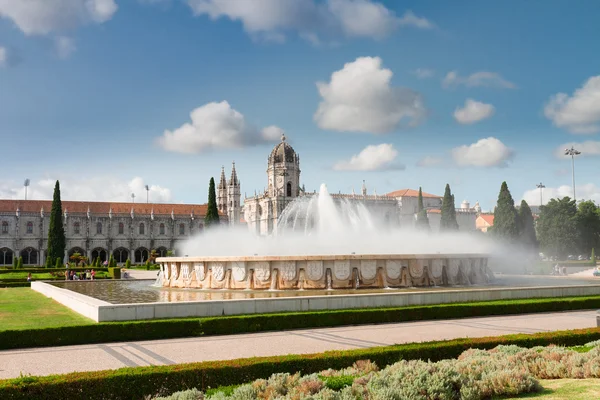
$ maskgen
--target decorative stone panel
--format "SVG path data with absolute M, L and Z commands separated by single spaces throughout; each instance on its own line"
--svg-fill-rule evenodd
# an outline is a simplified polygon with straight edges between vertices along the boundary
M 236 281 L 241 282 L 245 280 L 247 274 L 245 262 L 237 261 L 232 261 L 231 264 L 232 274 L 235 280 Z
M 377 269 L 377 265 L 376 260 L 361 260 L 360 267 L 360 272 L 363 279 L 367 279 L 370 280 L 376 277 Z
M 281 277 L 287 281 L 291 281 L 295 279 L 296 275 L 296 265 L 295 261 L 275 261 L 273 269 L 277 268 Z
M 257 279 L 261 281 L 266 281 L 270 279 L 270 275 L 271 273 L 270 268 L 270 264 L 267 260 L 263 262 L 258 262 L 254 263 L 254 274 Z
M 400 260 L 386 260 L 386 273 L 389 278 L 394 280 L 399 278 L 401 273 L 402 268 L 402 264 Z
M 348 280 L 350 277 L 350 260 L 335 260 L 334 263 L 334 274 L 336 279 L 341 280 Z
M 309 280 L 316 281 L 322 279 L 323 275 L 323 261 L 318 260 L 314 260 L 312 261 L 307 261 L 306 273 Z

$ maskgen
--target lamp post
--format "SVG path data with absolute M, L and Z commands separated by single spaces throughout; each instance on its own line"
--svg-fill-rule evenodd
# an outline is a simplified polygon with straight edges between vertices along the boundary
M 149 202 L 149 185 L 145 185 L 145 188 L 147 192 L 147 205 Z
M 27 200 L 27 192 L 28 188 L 30 185 L 30 179 L 26 178 L 28 179 L 25 179 L 24 183 L 25 191 L 25 200 Z
M 544 186 L 543 183 L 540 182 L 540 183 L 535 186 L 540 189 L 540 206 L 544 205 L 543 204 L 543 189 L 545 188 L 545 184 Z
M 133 193 L 131 194 L 132 202 L 133 204 L 135 201 L 135 194 Z
M 576 202 L 575 180 L 574 165 L 574 157 L 581 154 L 581 152 L 577 150 L 572 146 L 570 149 L 565 149 L 565 155 L 570 155 L 572 159 L 572 176 L 573 194 L 573 198 Z

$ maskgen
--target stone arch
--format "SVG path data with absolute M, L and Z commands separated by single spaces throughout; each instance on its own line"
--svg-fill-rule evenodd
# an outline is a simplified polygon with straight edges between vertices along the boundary
M 101 262 L 104 262 L 108 260 L 108 251 L 105 249 L 100 247 L 92 250 L 91 254 L 91 258 L 90 262 L 94 262 L 99 257 Z
M 74 253 L 78 253 L 84 256 L 86 255 L 86 252 L 80 247 L 72 247 L 68 252 L 68 257 L 71 257 Z
M 168 250 L 166 247 L 162 246 L 160 248 L 159 246 L 156 250 L 159 257 L 166 257 Z
M 122 247 L 119 247 L 113 251 L 113 257 L 117 263 L 125 263 L 129 257 L 129 252 L 126 248 Z
M 141 264 L 147 261 L 149 257 L 149 250 L 144 247 L 140 247 L 134 251 L 134 263 L 139 264 Z
M 5 248 L 0 248 L 0 265 L 12 265 L 13 263 L 14 252 L 9 248 L 3 247 Z
M 38 265 L 39 255 L 37 250 L 31 247 L 27 247 L 20 252 L 20 257 L 24 258 L 23 259 L 23 265 Z
M 286 186 L 286 196 L 288 197 L 292 197 L 292 186 L 291 182 L 288 182 Z

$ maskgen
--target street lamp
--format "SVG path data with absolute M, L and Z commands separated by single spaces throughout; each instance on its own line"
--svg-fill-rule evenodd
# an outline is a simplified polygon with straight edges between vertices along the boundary
M 131 193 L 132 203 L 136 202 L 135 201 L 135 194 L 133 193 Z
M 540 182 L 540 183 L 535 186 L 540 189 L 540 206 L 544 205 L 543 204 L 543 189 L 545 188 L 545 184 L 544 186 L 543 183 Z
M 25 179 L 24 183 L 25 191 L 25 200 L 27 200 L 27 192 L 28 188 L 30 185 L 30 179 L 26 178 L 28 179 Z
M 570 155 L 572 159 L 572 176 L 573 194 L 573 198 L 576 202 L 575 180 L 574 167 L 574 157 L 581 154 L 581 152 L 577 150 L 572 146 L 570 149 L 565 149 L 565 155 Z
M 150 191 L 149 185 L 145 185 L 145 188 L 147 192 L 147 203 L 149 203 L 149 189 Z

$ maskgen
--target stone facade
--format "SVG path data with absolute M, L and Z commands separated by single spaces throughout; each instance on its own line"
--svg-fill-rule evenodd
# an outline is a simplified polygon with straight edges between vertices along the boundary
M 220 179 L 217 189 L 217 206 L 220 213 L 227 216 L 230 225 L 235 225 L 240 223 L 241 215 L 241 191 L 240 193 L 241 184 L 237 176 L 234 162 L 232 166 L 232 170 L 229 182 L 226 181 L 224 167 L 222 167 Z
M 67 257 L 77 251 L 92 260 L 99 256 L 105 262 L 112 254 L 119 263 L 124 263 L 129 257 L 133 263 L 141 263 L 147 261 L 151 249 L 156 249 L 162 257 L 169 250 L 174 250 L 177 244 L 195 234 L 201 233 L 204 227 L 203 223 L 207 205 L 165 204 L 141 204 L 101 202 L 83 202 L 63 201 L 63 222 L 65 230 Z M 43 265 L 45 260 L 51 205 L 52 201 L 24 200 L 0 200 L 0 265 L 11 265 L 14 257 L 23 257 L 24 265 Z M 221 215 L 222 223 L 227 222 L 227 216 Z

